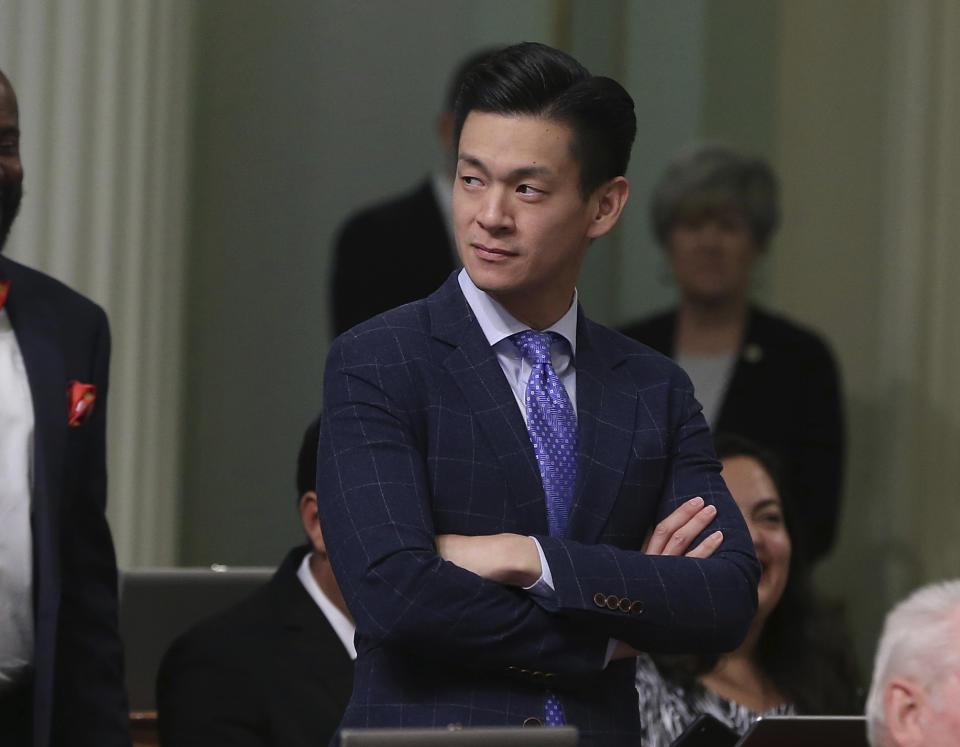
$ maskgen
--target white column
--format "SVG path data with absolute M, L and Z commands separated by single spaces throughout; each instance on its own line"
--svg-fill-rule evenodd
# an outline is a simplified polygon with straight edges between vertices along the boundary
M 0 66 L 14 83 L 19 98 L 25 183 L 24 202 L 6 251 L 15 258 L 54 275 L 106 307 L 114 336 L 108 433 L 109 516 L 121 566 L 169 563 L 175 561 L 181 433 L 181 383 L 184 223 L 188 206 L 187 159 L 191 101 L 192 5 L 188 0 L 0 0 Z

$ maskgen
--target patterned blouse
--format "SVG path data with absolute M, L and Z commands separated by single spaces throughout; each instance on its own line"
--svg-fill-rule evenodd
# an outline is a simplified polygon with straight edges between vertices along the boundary
M 741 735 L 745 733 L 755 718 L 761 715 L 791 715 L 796 713 L 792 704 L 784 704 L 761 714 L 742 705 L 725 699 L 699 684 L 694 689 L 689 691 L 678 685 L 664 680 L 649 656 L 642 655 L 637 658 L 636 686 L 639 694 L 641 722 L 642 747 L 669 747 L 700 713 L 709 713 Z

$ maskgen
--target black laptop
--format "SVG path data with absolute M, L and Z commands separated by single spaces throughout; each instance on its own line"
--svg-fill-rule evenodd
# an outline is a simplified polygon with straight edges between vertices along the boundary
M 813 745 L 820 747 L 868 747 L 865 718 L 861 716 L 760 716 L 752 725 L 749 731 L 736 743 L 736 747 L 807 747 Z

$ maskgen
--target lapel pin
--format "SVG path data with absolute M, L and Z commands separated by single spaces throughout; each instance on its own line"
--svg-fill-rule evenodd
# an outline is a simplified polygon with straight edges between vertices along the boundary
M 761 346 L 756 343 L 749 343 L 744 347 L 743 354 L 743 359 L 747 362 L 753 364 L 759 363 L 763 357 L 763 351 Z

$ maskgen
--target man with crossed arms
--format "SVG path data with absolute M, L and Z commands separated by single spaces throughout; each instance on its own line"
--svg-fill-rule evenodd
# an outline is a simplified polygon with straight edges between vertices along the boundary
M 375 317 L 336 339 L 327 358 L 317 487 L 331 562 L 358 629 L 354 690 L 341 726 L 400 726 L 574 724 L 584 745 L 636 744 L 639 722 L 633 658 L 637 651 L 724 651 L 738 646 L 754 614 L 759 569 L 745 525 L 721 478 L 707 427 L 684 372 L 668 359 L 589 320 L 578 306 L 575 285 L 588 245 L 615 226 L 630 191 L 624 175 L 635 131 L 634 103 L 619 83 L 592 75 L 570 56 L 540 44 L 521 44 L 502 51 L 471 72 L 461 88 L 456 107 L 458 166 L 453 195 L 455 233 L 463 268 L 428 298 Z M 671 543 L 659 536 L 643 553 L 643 540 L 658 522 Z

